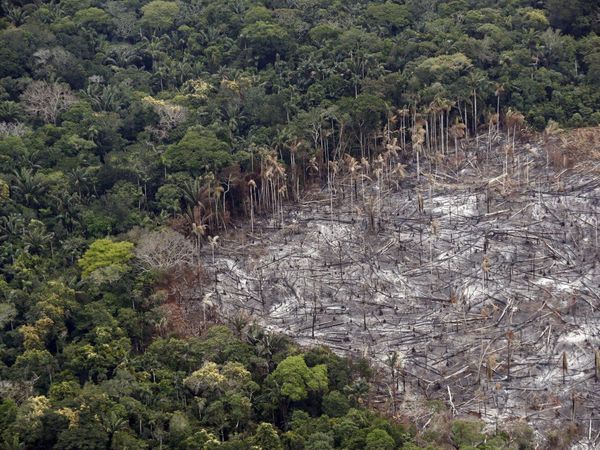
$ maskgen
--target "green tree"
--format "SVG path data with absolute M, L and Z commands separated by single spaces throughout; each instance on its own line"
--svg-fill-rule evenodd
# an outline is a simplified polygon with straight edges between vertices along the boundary
M 106 450 L 110 442 L 109 435 L 103 428 L 100 423 L 92 421 L 79 422 L 74 426 L 67 429 L 60 434 L 56 447 L 67 450 Z
M 82 270 L 82 274 L 84 278 L 88 278 L 95 272 L 101 272 L 112 277 L 119 277 L 129 270 L 129 262 L 133 257 L 133 244 L 126 241 L 118 242 L 114 242 L 109 239 L 100 239 L 93 242 L 78 262 Z
M 469 420 L 456 420 L 452 422 L 451 430 L 453 442 L 461 448 L 474 447 L 485 441 L 485 435 L 482 434 L 483 424 L 480 422 Z
M 333 391 L 324 396 L 322 405 L 323 407 L 323 412 L 329 416 L 334 417 L 339 417 L 343 416 L 347 413 L 350 408 L 350 403 L 346 395 L 343 394 L 338 391 Z
M 99 31 L 105 31 L 110 23 L 110 17 L 108 13 L 101 9 L 96 7 L 92 7 L 90 8 L 82 9 L 77 12 L 73 18 L 76 23 L 81 26 L 94 28 Z
M 400 4 L 389 1 L 382 4 L 370 4 L 367 8 L 366 14 L 369 19 L 368 23 L 369 25 L 373 24 L 382 29 L 388 30 L 394 34 L 398 32 L 408 25 L 410 17 L 408 7 Z
M 255 433 L 252 438 L 252 443 L 257 447 L 263 450 L 284 450 L 282 445 L 278 434 L 276 430 L 271 423 L 261 423 L 257 428 Z
M 29 349 L 18 356 L 14 364 L 11 368 L 14 374 L 19 378 L 25 380 L 36 379 L 35 383 L 37 387 L 45 388 L 49 386 L 52 380 L 52 376 L 58 367 L 57 363 L 53 356 L 47 350 Z
M 249 24 L 254 23 L 259 21 L 268 22 L 272 19 L 272 11 L 265 7 L 260 5 L 254 6 L 250 8 L 245 12 L 244 17 L 244 23 Z
M 209 130 L 200 128 L 190 128 L 182 139 L 176 144 L 170 145 L 164 155 L 166 164 L 171 170 L 178 171 L 189 171 L 195 174 L 208 170 L 218 170 L 223 168 L 232 163 L 234 159 L 229 150 L 229 145 L 217 137 L 215 133 Z
M 242 41 L 242 45 L 246 47 L 256 63 L 259 67 L 263 67 L 267 64 L 275 61 L 276 56 L 285 57 L 290 49 L 291 45 L 290 37 L 285 29 L 277 24 L 259 20 L 253 23 L 247 25 L 241 30 L 240 37 Z
M 333 437 L 328 433 L 321 432 L 317 432 L 311 434 L 306 440 L 304 448 L 306 450 L 333 450 L 334 446 Z
M 375 429 L 367 434 L 366 441 L 366 450 L 393 450 L 396 446 L 394 439 L 384 430 L 380 429 Z
M 17 414 L 18 409 L 16 404 L 13 400 L 9 399 L 3 399 L 0 403 L 0 430 L 7 430 L 12 423 L 16 420 Z
M 306 399 L 310 393 L 326 392 L 328 386 L 327 373 L 327 367 L 321 364 L 311 368 L 307 366 L 303 356 L 290 356 L 281 362 L 268 378 L 279 388 L 281 395 L 288 398 L 293 401 L 298 401 Z
M 151 30 L 157 30 L 164 31 L 168 30 L 174 26 L 175 20 L 179 12 L 179 6 L 176 2 L 160 0 L 153 0 L 142 7 L 142 24 L 147 28 Z
M 415 67 L 414 72 L 422 86 L 437 82 L 448 84 L 453 83 L 459 76 L 464 75 L 472 66 L 471 60 L 461 53 L 457 53 L 450 55 L 443 55 L 426 59 L 421 62 Z
M 599 12 L 599 6 L 596 2 L 583 0 L 545 0 L 545 5 L 551 25 L 555 28 L 580 36 L 586 34 L 592 27 L 597 34 L 600 30 L 598 23 L 591 20 L 593 16 Z

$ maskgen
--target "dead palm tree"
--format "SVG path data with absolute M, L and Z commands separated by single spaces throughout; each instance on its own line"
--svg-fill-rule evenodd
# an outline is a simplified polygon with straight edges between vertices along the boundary
M 471 90 L 473 98 L 473 131 L 478 143 L 478 125 L 479 119 L 478 104 L 478 100 L 479 90 L 484 87 L 486 80 L 484 73 L 477 71 L 472 71 L 467 78 L 468 85 Z
M 417 161 L 417 180 L 420 181 L 420 154 L 423 150 L 427 133 L 426 128 L 425 130 L 424 126 L 427 122 L 422 119 L 418 119 L 415 124 L 412 130 L 412 134 L 411 138 L 413 150 L 415 152 Z
M 200 252 L 201 244 L 202 240 L 206 233 L 206 225 L 202 224 L 198 224 L 194 222 L 193 224 L 192 222 L 192 234 L 195 236 L 196 240 L 196 247 L 197 257 L 200 258 Z
M 221 198 L 225 190 L 219 183 L 212 190 L 212 194 L 214 205 L 215 229 L 219 229 L 219 220 L 220 218 L 224 228 L 226 228 L 225 219 L 225 210 L 219 212 L 219 207 Z M 224 207 L 224 202 L 223 205 Z
M 219 238 L 218 234 L 214 236 L 209 236 L 208 239 L 209 246 L 211 247 L 212 257 L 212 262 L 214 266 L 215 260 L 215 250 L 218 244 Z
M 333 222 L 333 198 L 335 187 L 335 182 L 337 173 L 339 168 L 338 161 L 328 161 L 328 182 L 330 201 L 330 221 Z
M 397 396 L 399 388 L 399 380 L 401 375 L 403 375 L 403 365 L 402 360 L 398 352 L 395 351 L 389 355 L 385 362 L 388 367 L 389 367 L 391 376 L 391 381 L 390 394 L 394 416 L 397 412 Z
M 454 139 L 455 153 L 456 162 L 458 165 L 458 141 L 465 138 L 467 128 L 465 124 L 460 122 L 458 118 L 456 118 L 455 122 L 450 129 L 449 134 Z
M 280 214 L 282 218 L 282 202 L 287 191 L 287 183 L 285 166 L 277 160 L 276 152 L 272 151 L 263 151 L 261 154 L 261 176 L 262 180 L 261 187 L 261 199 L 266 208 L 271 211 L 274 220 Z
M 354 198 L 355 186 L 354 179 L 356 174 L 359 169 L 360 171 L 360 166 L 355 158 L 348 154 L 344 154 L 344 160 L 346 164 L 347 169 L 350 176 L 350 194 L 351 210 L 351 214 L 355 213 L 354 212 Z
M 370 165 L 369 161 L 365 158 L 363 158 L 362 157 L 360 166 L 362 170 L 361 182 L 362 198 L 362 199 L 364 203 L 365 195 L 365 187 L 364 183 L 365 179 L 369 180 L 370 182 L 369 174 L 370 176 Z
M 500 126 L 500 99 L 501 95 L 505 92 L 505 85 L 500 83 L 495 85 L 495 96 L 497 97 L 496 114 L 498 118 L 497 127 L 497 132 L 499 132 Z
M 488 145 L 486 151 L 486 162 L 488 160 L 492 145 L 492 129 L 496 128 L 497 129 L 498 128 L 499 120 L 499 114 L 497 113 L 490 113 L 488 116 L 488 122 L 487 120 L 488 128 Z
M 254 214 L 256 198 L 256 182 L 252 179 L 248 181 L 249 192 L 250 206 L 251 229 L 252 233 L 254 233 Z
M 401 145 L 402 149 L 406 148 L 406 140 L 408 125 L 408 120 L 406 119 L 410 117 L 410 110 L 407 106 L 397 110 L 394 118 L 400 118 L 400 137 Z
M 508 173 L 508 154 L 510 150 L 512 160 L 514 161 L 515 147 L 515 143 L 517 132 L 518 130 L 520 132 L 525 121 L 524 115 L 517 111 L 509 108 L 508 112 L 507 110 L 505 121 L 507 129 L 507 135 L 508 143 L 505 147 L 506 151 L 505 159 L 506 169 L 506 173 Z M 512 141 L 511 138 L 511 130 L 512 132 Z
M 379 210 L 378 213 L 379 218 L 381 216 L 382 200 L 381 193 L 383 189 L 382 181 L 385 165 L 384 157 L 380 154 L 374 162 L 374 173 L 376 177 L 377 181 L 377 198 Z
M 512 146 L 514 152 L 515 140 L 517 131 L 520 131 L 525 121 L 525 116 L 518 111 L 509 108 L 506 114 L 505 122 L 506 124 L 508 135 L 508 140 L 511 141 L 511 129 L 512 131 Z
M 287 145 L 290 152 L 290 171 L 291 183 L 293 188 L 293 192 L 294 200 L 299 200 L 300 196 L 300 179 L 298 175 L 297 163 L 296 162 L 297 154 L 304 148 L 306 144 L 303 140 L 299 139 L 295 139 L 290 142 Z
M 385 148 L 385 152 L 383 153 L 383 157 L 386 162 L 387 172 L 388 172 L 388 176 L 391 175 L 393 166 L 399 156 L 398 152 L 402 149 L 398 144 L 398 138 L 394 137 L 391 141 L 386 143 Z
M 395 174 L 394 181 L 396 185 L 396 189 L 399 189 L 399 185 L 398 180 L 404 179 L 407 175 L 406 166 L 400 163 L 396 163 L 396 165 L 392 171 L 393 172 L 391 172 L 394 176 Z

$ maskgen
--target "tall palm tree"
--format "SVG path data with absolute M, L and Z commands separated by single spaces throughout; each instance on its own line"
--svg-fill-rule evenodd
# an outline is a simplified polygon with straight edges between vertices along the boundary
M 458 165 L 458 141 L 465 138 L 466 134 L 467 126 L 463 123 L 459 122 L 458 116 L 449 131 L 449 132 L 454 141 L 455 151 L 455 158 Z
M 427 132 L 424 126 L 426 122 L 422 119 L 417 119 L 413 127 L 411 138 L 413 151 L 415 152 L 417 161 L 417 180 L 420 181 L 420 154 L 423 150 L 423 147 L 425 143 Z
M 509 143 L 511 140 L 511 130 L 512 132 L 512 148 L 514 153 L 515 140 L 517 132 L 521 130 L 522 127 L 525 122 L 525 118 L 523 114 L 516 110 L 510 109 L 507 111 L 505 120 L 507 129 Z
M 385 363 L 390 369 L 391 381 L 390 392 L 392 403 L 393 410 L 394 416 L 397 412 L 397 397 L 399 386 L 399 381 L 400 377 L 403 372 L 403 367 L 402 360 L 398 352 L 394 351 L 386 358 Z
M 496 111 L 497 117 L 498 115 L 497 128 L 497 132 L 499 132 L 500 126 L 500 100 L 501 96 L 505 91 L 505 85 L 502 83 L 497 83 L 495 87 L 495 91 L 494 92 L 497 99 Z
M 473 131 L 478 142 L 479 135 L 478 134 L 479 117 L 478 104 L 478 97 L 480 93 L 480 90 L 484 89 L 485 85 L 486 77 L 484 73 L 480 71 L 474 71 L 469 74 L 467 80 L 467 84 L 472 94 L 473 102 L 472 101 L 473 113 Z
M 354 213 L 354 195 L 356 191 L 355 178 L 356 174 L 360 169 L 360 165 L 355 158 L 348 154 L 345 154 L 344 158 L 345 164 L 346 162 L 346 167 L 350 176 L 350 193 L 351 211 L 351 215 L 355 214 Z
M 76 220 L 78 212 L 78 208 L 81 202 L 81 197 L 76 193 L 65 190 L 50 196 L 53 201 L 57 213 L 56 217 L 68 231 L 73 232 L 77 222 Z
M 252 179 L 248 181 L 250 205 L 251 231 L 254 233 L 254 216 L 256 197 L 256 182 Z

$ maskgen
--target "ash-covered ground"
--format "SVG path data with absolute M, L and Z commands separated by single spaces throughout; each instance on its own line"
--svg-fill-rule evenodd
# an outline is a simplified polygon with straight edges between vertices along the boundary
M 599 217 L 600 209 L 600 161 L 591 159 L 567 169 L 551 167 L 542 144 L 490 151 L 482 141 L 478 152 L 467 152 L 461 160 L 447 158 L 436 168 L 423 163 L 418 180 L 413 167 L 403 180 L 383 162 L 380 172 L 363 170 L 362 176 L 339 173 L 329 188 L 309 190 L 299 204 L 288 205 L 277 220 L 264 218 L 242 239 L 222 239 L 213 259 L 209 252 L 205 262 L 215 281 L 212 298 L 226 314 L 244 312 L 271 329 L 287 333 L 303 345 L 325 344 L 339 353 L 365 355 L 383 363 L 395 351 L 401 356 L 402 367 L 396 380 L 398 409 L 418 415 L 424 399 L 443 399 L 456 415 L 479 415 L 492 426 L 523 418 L 541 432 L 571 421 L 579 425 L 591 442 L 600 442 L 600 380 L 600 277 Z

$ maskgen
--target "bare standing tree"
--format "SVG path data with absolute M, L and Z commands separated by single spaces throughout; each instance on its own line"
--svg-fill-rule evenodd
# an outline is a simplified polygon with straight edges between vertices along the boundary
M 11 122 L 0 122 L 0 137 L 17 136 L 22 136 L 26 134 L 30 130 L 26 125 L 19 122 L 9 123 Z
M 22 96 L 26 111 L 31 115 L 40 117 L 44 122 L 56 124 L 60 113 L 68 109 L 72 104 L 76 102 L 76 98 L 67 84 L 63 83 L 49 83 L 45 81 L 33 81 L 28 86 Z
M 187 120 L 188 116 L 188 110 L 184 107 L 167 101 L 156 99 L 150 96 L 146 96 L 141 100 L 146 104 L 152 107 L 153 109 L 159 117 L 159 121 L 157 125 L 153 127 L 149 127 L 149 130 L 156 139 L 160 141 L 164 140 L 172 130 Z
M 141 266 L 146 270 L 155 270 L 167 272 L 192 264 L 194 257 L 194 246 L 182 235 L 172 230 L 168 229 L 163 231 L 157 231 L 146 234 L 140 240 L 135 250 L 136 256 Z

